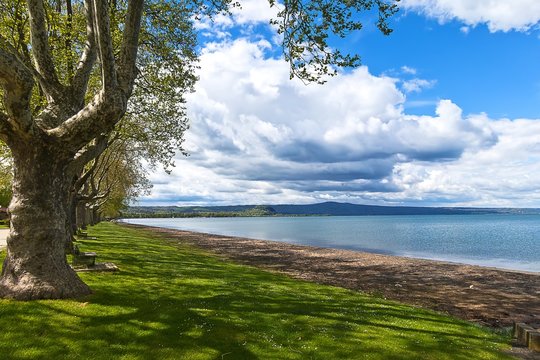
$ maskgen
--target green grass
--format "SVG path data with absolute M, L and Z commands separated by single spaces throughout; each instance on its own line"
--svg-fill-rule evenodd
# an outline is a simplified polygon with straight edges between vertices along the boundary
M 80 240 L 81 251 L 98 251 L 100 261 L 114 261 L 122 271 L 115 273 L 89 273 L 80 275 L 94 289 L 94 294 L 81 300 L 18 302 L 0 299 L 0 358 L 5 359 L 396 359 L 507 359 L 500 351 L 509 348 L 507 338 L 469 323 L 428 311 L 338 288 L 304 282 L 226 261 L 197 249 L 158 239 L 146 231 L 123 228 L 115 224 L 103 223 L 88 232 L 99 240 Z

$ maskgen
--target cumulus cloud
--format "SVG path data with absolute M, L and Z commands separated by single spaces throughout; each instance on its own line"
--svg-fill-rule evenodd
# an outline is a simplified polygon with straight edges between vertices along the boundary
M 489 143 L 496 140 L 491 133 L 484 133 L 478 124 L 472 124 L 463 119 L 458 107 L 447 100 L 439 104 L 436 117 L 407 116 L 403 111 L 405 96 L 396 86 L 397 79 L 383 76 L 379 77 L 371 74 L 365 66 L 331 80 L 324 86 L 305 86 L 301 82 L 289 80 L 287 65 L 278 60 L 264 58 L 263 45 L 242 39 L 222 44 L 205 53 L 201 59 L 201 65 L 204 69 L 197 90 L 190 99 L 190 109 L 195 122 L 192 135 L 197 138 L 193 145 L 211 142 L 207 137 L 220 138 L 211 147 L 223 151 L 268 157 L 274 161 L 304 164 L 336 164 L 361 162 L 374 159 L 386 159 L 398 156 L 407 158 L 438 159 L 459 156 L 465 147 L 480 143 Z
M 405 112 L 406 94 L 399 88 L 400 80 L 392 77 L 372 75 L 367 67 L 341 74 L 322 87 L 289 80 L 287 65 L 278 59 L 268 58 L 265 53 L 267 42 L 239 39 L 209 45 L 202 53 L 200 79 L 196 90 L 187 101 L 192 122 L 185 144 L 191 155 L 187 158 L 178 158 L 176 168 L 170 178 L 160 172 L 153 175 L 154 191 L 143 203 L 213 204 L 270 203 L 306 203 L 327 200 L 374 203 L 410 204 L 416 201 L 426 204 L 447 204 L 497 206 L 540 204 L 540 170 L 536 170 L 540 157 L 540 144 L 533 135 L 540 133 L 540 122 L 532 120 L 491 119 L 486 115 L 465 115 L 458 105 L 449 100 L 439 101 L 434 115 L 410 115 Z
M 540 22 L 540 2 L 536 0 L 477 0 L 473 1 L 467 0 L 402 0 L 400 5 L 402 8 L 420 12 L 443 22 L 456 19 L 464 23 L 469 26 L 475 26 L 481 24 L 486 24 L 491 32 L 500 31 L 506 32 L 511 30 L 522 31 L 527 31 Z
M 150 175 L 154 186 L 152 194 L 141 199 L 142 204 L 181 205 L 216 204 L 307 203 L 327 200 L 377 204 L 491 206 L 523 206 L 540 207 L 540 143 L 536 136 L 540 131 L 540 121 L 527 119 L 493 119 L 484 114 L 464 114 L 458 104 L 446 99 L 435 102 L 418 99 L 409 102 L 407 97 L 435 85 L 435 80 L 422 79 L 415 68 L 406 65 L 379 76 L 373 74 L 365 66 L 330 79 L 325 86 L 305 85 L 298 80 L 289 81 L 289 69 L 283 60 L 271 57 L 273 46 L 280 41 L 274 30 L 256 31 L 256 27 L 276 16 L 277 8 L 269 8 L 267 0 L 242 0 L 242 9 L 232 9 L 232 16 L 217 16 L 213 22 L 201 21 L 196 24 L 210 40 L 204 43 L 200 59 L 200 80 L 187 102 L 192 126 L 186 135 L 185 147 L 190 153 L 189 158 L 179 157 L 171 176 L 160 171 Z M 464 23 L 461 30 L 465 34 L 478 24 L 486 24 L 491 31 L 529 30 L 540 21 L 540 3 L 535 0 L 476 0 L 401 0 L 402 8 L 424 13 L 443 22 L 456 19 Z M 435 115 L 409 115 L 405 109 L 427 105 L 434 105 Z M 241 36 L 233 41 L 232 33 Z
M 420 162 L 405 163 L 399 164 L 394 168 L 396 184 L 403 190 L 398 194 L 389 194 L 388 198 L 401 199 L 426 199 L 434 202 L 442 200 L 448 203 L 471 206 L 515 206 L 538 207 L 540 203 L 540 171 L 537 166 L 540 161 L 540 143 L 537 135 L 540 130 L 540 121 L 527 119 L 507 120 L 490 120 L 484 115 L 475 115 L 470 121 L 488 123 L 492 130 L 498 134 L 499 141 L 493 146 L 468 150 L 456 161 L 445 163 L 434 163 L 427 165 Z

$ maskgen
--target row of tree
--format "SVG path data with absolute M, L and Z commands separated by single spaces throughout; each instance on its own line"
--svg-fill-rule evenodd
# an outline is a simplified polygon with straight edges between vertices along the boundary
M 1 0 L 0 7 L 0 138 L 10 149 L 13 172 L 11 201 L 9 206 L 11 229 L 0 281 L 0 296 L 18 299 L 63 298 L 89 294 L 90 290 L 67 264 L 66 253 L 73 231 L 77 204 L 100 204 L 106 198 L 111 199 L 109 205 L 131 195 L 129 191 L 142 191 L 147 187 L 140 177 L 142 160 L 152 166 L 161 164 L 168 167 L 175 152 L 180 150 L 187 125 L 184 95 L 194 88 L 197 56 L 197 21 L 225 12 L 239 3 L 226 0 Z M 338 67 L 359 66 L 359 57 L 330 48 L 328 42 L 332 35 L 342 37 L 361 28 L 361 13 L 374 9 L 377 15 L 377 24 L 382 33 L 389 34 L 386 19 L 396 12 L 396 0 L 287 0 L 280 2 L 269 0 L 269 5 L 279 7 L 278 17 L 271 22 L 281 38 L 284 58 L 290 65 L 291 75 L 309 81 L 324 82 L 325 77 L 335 74 Z
M 147 178 L 147 169 L 144 168 L 141 157 L 132 148 L 128 142 L 118 140 L 109 145 L 104 152 L 86 164 L 80 177 L 73 185 L 72 191 L 73 195 L 70 210 L 72 216 L 70 220 L 73 232 L 80 228 L 84 228 L 89 224 L 94 224 L 103 218 L 115 218 L 119 216 L 122 210 L 133 200 L 149 191 L 151 184 Z M 12 160 L 7 146 L 0 141 L 0 207 L 7 208 L 12 198 L 12 190 L 13 173 Z

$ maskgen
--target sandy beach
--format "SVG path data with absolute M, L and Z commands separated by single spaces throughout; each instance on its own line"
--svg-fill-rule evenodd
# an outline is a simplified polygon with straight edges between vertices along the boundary
M 484 267 L 352 251 L 294 245 L 285 243 L 215 235 L 144 226 L 122 224 L 126 226 L 145 228 L 181 243 L 194 245 L 213 252 L 228 259 L 286 274 L 295 278 L 357 290 L 414 305 L 442 312 L 484 325 L 494 327 L 509 327 L 514 321 L 540 324 L 540 274 L 496 269 Z

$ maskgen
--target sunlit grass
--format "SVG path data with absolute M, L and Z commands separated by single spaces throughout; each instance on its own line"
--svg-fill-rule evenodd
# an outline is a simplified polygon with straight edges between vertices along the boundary
M 20 302 L 0 300 L 0 358 L 5 359 L 468 359 L 506 359 L 500 351 L 508 347 L 506 338 L 472 324 L 431 312 L 368 296 L 339 288 L 304 282 L 222 260 L 203 251 L 160 239 L 145 231 L 125 228 L 114 224 L 105 223 L 89 230 L 90 235 L 98 236 L 98 240 L 80 240 L 80 248 L 84 251 L 97 251 L 100 261 L 112 261 L 121 268 L 118 273 L 87 273 L 80 276 L 95 290 L 93 295 L 81 300 Z

